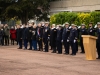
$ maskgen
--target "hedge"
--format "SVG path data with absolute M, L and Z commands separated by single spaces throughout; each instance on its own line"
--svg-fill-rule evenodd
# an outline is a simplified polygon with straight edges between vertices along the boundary
M 88 27 L 89 22 L 93 22 L 94 24 L 94 25 L 98 22 L 100 22 L 100 12 L 96 12 L 84 13 L 68 12 L 61 12 L 53 15 L 51 15 L 50 20 L 50 24 L 64 24 L 65 22 L 69 22 L 71 25 L 73 23 L 77 25 L 81 25 L 83 23 L 87 25 Z

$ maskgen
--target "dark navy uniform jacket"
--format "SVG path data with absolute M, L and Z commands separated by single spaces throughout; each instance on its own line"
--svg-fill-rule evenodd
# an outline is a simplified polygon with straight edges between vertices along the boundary
M 44 27 L 43 33 L 43 37 L 44 39 L 48 39 L 49 36 L 50 38 L 50 28 L 48 27 Z
M 67 40 L 69 37 L 70 33 L 70 29 L 69 28 L 65 28 L 63 29 L 62 40 Z
M 23 31 L 22 37 L 23 39 L 27 39 L 28 35 L 28 28 L 24 28 Z
M 87 34 L 87 29 L 85 28 L 82 29 L 81 27 L 80 32 L 80 37 L 81 39 L 82 35 L 87 35 L 88 33 Z
M 69 41 L 72 41 L 77 40 L 78 37 L 78 33 L 76 29 L 71 29 L 69 37 Z
M 97 42 L 99 42 L 100 44 L 100 29 L 97 29 L 97 38 L 98 36 Z
M 61 41 L 62 40 L 62 36 L 63 30 L 61 29 L 60 31 L 58 28 L 57 33 L 57 41 Z
M 95 29 L 93 28 L 89 28 L 88 31 L 88 35 L 96 36 L 95 35 Z

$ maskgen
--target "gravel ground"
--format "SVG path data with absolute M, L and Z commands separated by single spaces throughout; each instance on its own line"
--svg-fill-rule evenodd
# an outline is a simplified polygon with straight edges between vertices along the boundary
M 43 52 L 35 51 L 23 50 L 19 50 L 18 51 L 17 46 L 0 46 L 0 75 L 100 75 L 100 60 L 91 61 L 87 61 L 84 54 L 77 53 L 77 55 L 75 56 L 60 54 L 61 55 L 57 54 L 52 54 L 51 51 L 47 53 Z

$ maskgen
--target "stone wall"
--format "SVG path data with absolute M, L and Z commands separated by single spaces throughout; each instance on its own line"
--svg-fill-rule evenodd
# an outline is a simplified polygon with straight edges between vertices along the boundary
M 51 6 L 50 7 L 51 11 L 50 9 L 50 12 L 54 12 L 67 11 L 79 11 L 88 12 L 96 10 L 100 10 L 100 0 L 61 0 L 59 1 L 55 1 L 50 3 Z

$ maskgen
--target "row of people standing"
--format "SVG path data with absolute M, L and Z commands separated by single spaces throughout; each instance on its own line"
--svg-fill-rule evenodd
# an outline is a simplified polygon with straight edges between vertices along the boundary
M 11 38 L 11 44 L 15 45 L 14 44 L 15 39 L 16 41 L 16 31 L 13 26 L 12 28 L 11 26 L 11 30 L 8 25 L 9 24 L 2 25 L 4 24 L 0 25 L 0 45 L 5 46 L 9 46 L 9 41 Z
M 54 23 L 50 29 L 49 24 L 49 23 L 46 22 L 46 23 L 42 25 L 40 22 L 36 28 L 36 25 L 31 25 L 33 24 L 25 25 L 27 26 L 22 29 L 22 27 L 21 29 L 19 24 L 17 27 L 17 38 L 19 45 L 19 49 L 22 49 L 22 40 L 24 40 L 24 49 L 27 49 L 28 45 L 28 41 L 30 45 L 29 46 L 29 50 L 33 50 L 32 49 L 33 46 L 34 50 L 37 50 L 37 43 L 38 43 L 39 48 L 38 50 L 41 51 L 39 50 L 43 51 L 43 48 L 45 52 L 48 52 L 49 50 L 49 42 L 50 40 L 50 44 L 51 46 L 53 51 L 52 52 L 52 53 L 56 53 L 58 50 L 58 54 L 61 54 L 62 52 L 62 42 L 64 42 L 65 52 L 65 54 L 69 54 L 69 41 L 72 48 L 72 54 L 70 55 L 76 55 L 76 44 L 78 37 L 78 33 L 76 29 L 76 25 L 72 24 L 72 29 L 69 29 L 69 24 L 65 24 L 66 26 L 63 30 L 62 26 L 60 26 L 56 28 L 55 24 Z
M 69 23 L 65 23 L 65 27 L 63 28 L 60 24 L 57 28 L 54 23 L 50 29 L 49 25 L 50 24 L 46 22 L 45 24 L 39 23 L 38 25 L 34 25 L 30 24 L 23 27 L 25 28 L 20 28 L 20 25 L 17 26 L 17 38 L 19 45 L 19 49 L 22 49 L 22 39 L 24 42 L 24 49 L 27 49 L 28 47 L 28 41 L 29 43 L 29 50 L 33 50 L 32 49 L 33 46 L 34 50 L 36 50 L 48 52 L 49 51 L 49 47 L 50 45 L 53 51 L 52 52 L 52 53 L 56 53 L 58 50 L 58 54 L 62 54 L 62 45 L 64 45 L 65 53 L 66 55 L 70 54 L 70 45 L 72 50 L 71 56 L 72 55 L 76 55 L 76 54 L 78 50 L 78 40 L 80 41 L 81 51 L 81 53 L 85 53 L 83 42 L 83 38 L 80 36 L 85 35 L 90 35 L 95 36 L 96 32 L 97 34 L 97 38 L 98 36 L 97 43 L 98 59 L 100 58 L 100 44 L 99 40 L 100 38 L 100 34 L 99 30 L 100 26 L 99 22 L 97 25 L 99 26 L 95 29 L 94 27 L 93 29 L 93 24 L 91 23 L 89 24 L 89 28 L 87 29 L 84 23 L 83 25 L 82 23 L 81 28 L 79 28 L 74 24 L 71 25 L 71 29 L 69 26 Z M 39 48 L 37 50 L 37 43 L 38 45 Z M 50 44 L 49 46 L 49 42 L 50 40 Z

